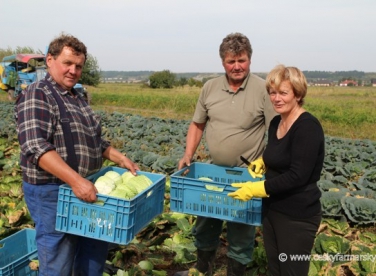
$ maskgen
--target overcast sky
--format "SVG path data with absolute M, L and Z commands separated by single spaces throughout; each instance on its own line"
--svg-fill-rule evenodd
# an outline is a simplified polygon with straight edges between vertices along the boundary
M 338 71 L 356 70 L 376 73 L 376 0 L 187 0 L 66 0 L 62 1 L 50 0 L 0 0 L 0 48 L 32 47 L 36 50 L 44 50 L 51 40 L 62 32 L 74 35 L 86 44 L 89 53 L 97 58 L 101 70 L 135 71 L 146 70 L 156 71 L 169 70 L 175 73 L 188 72 L 222 72 L 223 68 L 219 57 L 218 48 L 223 38 L 228 34 L 234 32 L 241 32 L 250 39 L 254 52 L 252 58 L 251 70 L 255 72 L 268 72 L 277 64 L 296 66 L 303 70 Z

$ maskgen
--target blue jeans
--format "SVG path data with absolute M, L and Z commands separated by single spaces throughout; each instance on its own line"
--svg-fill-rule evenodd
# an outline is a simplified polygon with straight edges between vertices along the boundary
M 247 264 L 251 261 L 254 247 L 255 231 L 255 226 L 240 223 L 228 222 L 227 223 L 227 235 L 228 247 L 227 256 L 243 264 Z M 199 250 L 208 251 L 216 250 L 219 245 L 221 232 L 222 234 L 223 221 L 218 219 L 198 216 L 195 225 L 192 230 L 192 233 L 195 238 L 195 245 Z
M 39 276 L 69 276 L 73 275 L 78 276 L 88 275 L 92 276 L 102 276 L 108 252 L 108 242 L 101 241 L 84 237 L 64 233 L 55 230 L 59 185 L 51 183 L 36 185 L 30 184 L 23 182 L 24 197 L 32 218 L 35 224 L 36 236 L 39 264 Z

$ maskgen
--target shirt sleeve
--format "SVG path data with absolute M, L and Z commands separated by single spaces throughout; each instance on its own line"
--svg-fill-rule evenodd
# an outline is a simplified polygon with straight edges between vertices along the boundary
M 199 98 L 196 104 L 195 112 L 194 113 L 193 118 L 192 120 L 196 123 L 204 123 L 207 121 L 208 117 L 207 113 L 207 109 L 205 105 L 205 96 L 206 98 L 205 87 L 206 87 L 205 85 L 199 96 Z
M 18 117 L 17 120 L 19 141 L 22 151 L 29 162 L 33 164 L 37 164 L 40 157 L 48 151 L 56 149 L 52 142 L 53 126 L 53 122 L 56 118 L 53 111 L 53 105 L 51 105 L 50 100 L 41 88 L 38 88 L 34 86 L 31 86 L 21 98 L 17 105 L 17 113 Z

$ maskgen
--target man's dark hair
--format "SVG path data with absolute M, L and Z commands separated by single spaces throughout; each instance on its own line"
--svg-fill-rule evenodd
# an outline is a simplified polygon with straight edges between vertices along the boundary
M 240 33 L 231 33 L 224 38 L 220 46 L 219 51 L 220 56 L 223 61 L 227 53 L 230 53 L 235 55 L 239 55 L 243 53 L 244 51 L 247 54 L 249 59 L 251 58 L 252 54 L 252 48 L 249 39 L 244 35 Z
M 60 55 L 64 47 L 68 47 L 72 49 L 74 53 L 78 55 L 80 54 L 84 54 L 85 58 L 85 62 L 87 58 L 87 49 L 84 43 L 83 43 L 75 37 L 74 36 L 62 33 L 61 35 L 57 37 L 53 40 L 51 42 L 48 49 L 48 54 L 52 55 L 55 59 Z

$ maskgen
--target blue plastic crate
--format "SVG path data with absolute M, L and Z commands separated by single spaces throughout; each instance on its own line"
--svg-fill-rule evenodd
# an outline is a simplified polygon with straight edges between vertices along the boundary
M 35 229 L 23 229 L 10 236 L 5 238 L 0 241 L 0 276 L 31 276 L 38 275 L 38 272 L 30 269 L 29 264 L 31 260 L 37 258 L 37 248 L 35 238 Z
M 99 194 L 97 194 L 97 198 L 100 203 L 89 203 L 79 200 L 74 194 L 71 188 L 66 184 L 61 185 L 59 189 L 57 214 L 56 223 L 56 230 L 68 233 L 124 245 L 130 243 L 137 233 L 141 230 L 155 217 L 163 212 L 165 187 L 166 179 L 165 175 L 138 171 L 138 173 L 147 176 L 153 183 L 152 185 L 132 199 L 130 200 Z M 122 174 L 128 170 L 116 167 L 105 167 L 95 174 L 86 178 L 94 183 L 98 178 L 111 170 Z
M 188 167 L 182 169 L 171 175 L 170 184 L 170 207 L 171 211 L 214 218 L 257 226 L 261 225 L 262 199 L 255 198 L 245 202 L 229 197 L 228 193 L 237 190 L 230 184 L 235 182 L 258 181 L 263 180 L 259 178 L 254 179 L 248 172 L 247 168 L 235 167 L 232 168 L 210 164 L 194 162 Z M 212 181 L 198 180 L 202 177 L 210 178 Z M 209 186 L 216 186 L 217 190 L 212 190 Z

